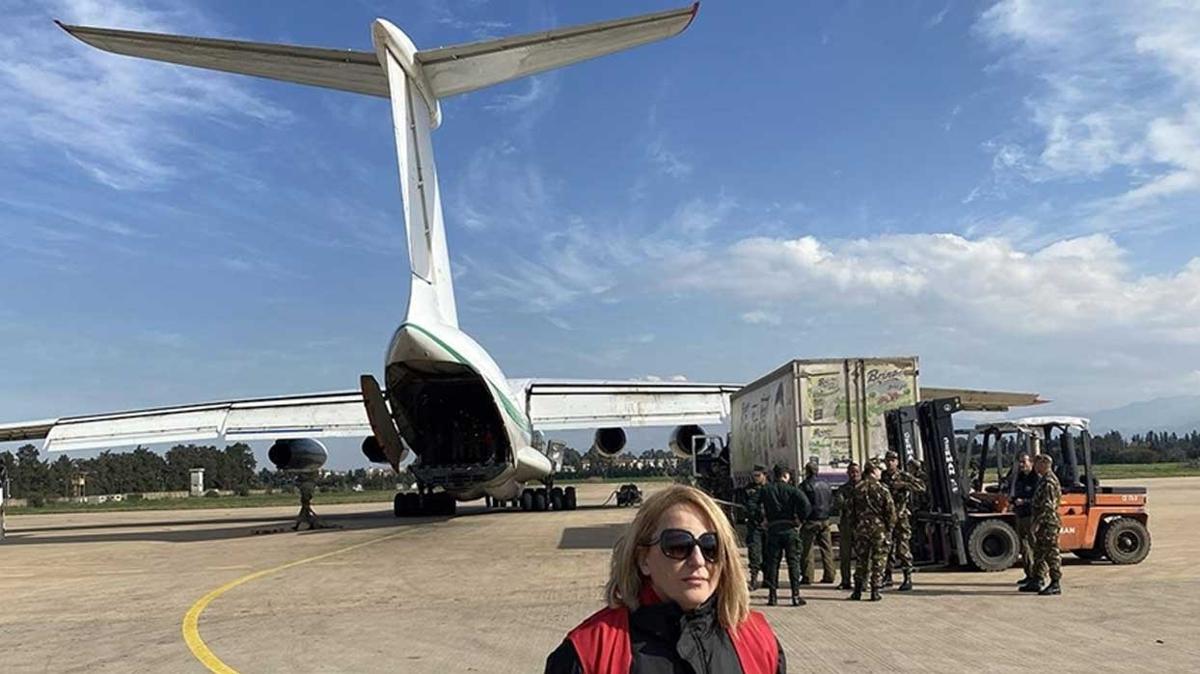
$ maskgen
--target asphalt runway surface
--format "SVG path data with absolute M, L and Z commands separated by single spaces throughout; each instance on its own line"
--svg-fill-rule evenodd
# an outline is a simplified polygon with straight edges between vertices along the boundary
M 344 528 L 312 532 L 254 533 L 280 529 L 295 508 L 39 515 L 9 518 L 9 538 L 0 545 L 0 670 L 6 672 L 515 672 L 537 672 L 568 630 L 599 607 L 611 546 L 635 511 L 599 505 L 615 485 L 582 485 L 579 511 L 559 513 L 487 512 L 481 504 L 462 507 L 458 518 L 396 520 L 382 504 L 330 506 L 317 511 Z M 1144 564 L 1124 567 L 1064 558 L 1064 596 L 1040 597 L 1015 592 L 1019 569 L 993 574 L 957 571 L 920 572 L 912 593 L 887 592 L 880 603 L 844 602 L 845 593 L 825 584 L 806 588 L 809 606 L 766 608 L 764 591 L 754 592 L 753 603 L 765 612 L 785 646 L 791 671 L 1067 671 L 1200 671 L 1200 535 L 1200 477 L 1125 481 L 1150 487 L 1152 550 Z

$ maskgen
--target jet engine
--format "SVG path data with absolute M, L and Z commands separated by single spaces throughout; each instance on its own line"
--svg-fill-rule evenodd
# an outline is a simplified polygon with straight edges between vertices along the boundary
M 328 452 L 324 445 L 317 440 L 306 438 L 277 440 L 270 448 L 268 452 L 268 457 L 278 470 L 293 472 L 317 471 L 327 462 Z
M 671 435 L 669 443 L 670 448 L 676 456 L 682 459 L 687 459 L 692 457 L 693 453 L 693 438 L 704 435 L 705 433 L 704 429 L 696 425 L 683 425 L 675 428 Z
M 619 453 L 625 448 L 627 440 L 625 431 L 621 428 L 601 428 L 596 431 L 594 436 L 593 447 L 604 456 L 614 456 Z
M 361 448 L 363 453 L 370 463 L 386 464 L 390 463 L 377 439 L 373 434 L 364 438 Z

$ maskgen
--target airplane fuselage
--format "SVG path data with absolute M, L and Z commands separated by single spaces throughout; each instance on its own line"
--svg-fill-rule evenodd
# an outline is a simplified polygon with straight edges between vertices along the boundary
M 404 441 L 420 457 L 409 469 L 425 487 L 440 487 L 463 501 L 487 495 L 504 500 L 517 498 L 523 482 L 547 478 L 554 470 L 549 458 L 533 447 L 533 433 L 525 397 L 512 390 L 497 364 L 481 346 L 458 328 L 435 322 L 425 325 L 410 321 L 397 328 L 389 347 L 385 374 L 387 395 L 394 419 Z

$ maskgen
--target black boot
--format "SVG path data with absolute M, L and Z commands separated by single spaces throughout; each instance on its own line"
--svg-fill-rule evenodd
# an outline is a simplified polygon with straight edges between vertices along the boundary
M 791 604 L 793 607 L 804 606 L 807 602 L 799 595 L 798 591 L 793 591 L 791 597 Z
M 843 580 L 837 587 L 837 589 L 844 590 L 848 590 L 852 589 L 852 585 L 849 578 L 843 578 Z
M 759 579 L 759 570 L 751 570 L 750 577 L 748 584 L 748 590 L 753 591 L 758 590 L 760 586 Z
M 827 575 L 822 577 L 820 581 L 821 584 L 832 584 L 835 582 L 835 578 L 831 575 Z
M 857 601 L 862 599 L 863 583 L 860 581 L 856 580 L 852 594 L 848 598 L 848 600 L 853 600 Z
M 1039 592 L 1043 589 L 1040 580 L 1036 578 L 1018 588 L 1020 592 Z
M 769 588 L 769 592 L 767 602 L 767 606 L 775 606 L 778 604 L 777 593 L 776 589 L 772 587 L 773 588 Z
M 898 588 L 898 591 L 902 592 L 911 591 L 913 586 L 911 577 L 912 573 L 910 569 L 904 569 L 903 574 L 904 580 Z
M 1019 586 L 1028 584 L 1034 579 L 1027 575 L 1015 583 Z
M 1049 584 L 1037 593 L 1042 596 L 1061 595 L 1061 588 L 1058 580 L 1052 580 Z
M 882 597 L 880 591 L 878 587 L 872 587 L 869 600 L 874 602 L 875 601 L 880 601 Z

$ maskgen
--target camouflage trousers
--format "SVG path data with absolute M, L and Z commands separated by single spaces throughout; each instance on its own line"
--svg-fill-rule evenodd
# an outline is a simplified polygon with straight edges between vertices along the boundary
M 790 587 L 793 593 L 798 592 L 800 586 L 801 572 L 797 541 L 797 531 L 794 527 L 778 530 L 767 530 L 764 554 L 765 558 L 764 579 L 766 586 L 770 589 L 778 589 L 779 566 L 782 558 L 786 555 Z
M 881 587 L 883 574 L 887 563 L 890 544 L 889 536 L 887 530 L 883 527 L 876 529 L 860 529 L 855 532 L 855 583 L 873 589 Z
M 747 549 L 748 564 L 751 574 L 755 573 L 761 570 L 763 566 L 763 553 L 765 532 L 761 527 L 748 525 L 746 529 L 745 541 Z
M 1051 581 L 1056 582 L 1061 579 L 1061 557 L 1059 547 L 1059 524 L 1039 524 L 1034 527 L 1032 547 L 1034 562 L 1032 577 L 1040 581 L 1048 574 Z
M 855 556 L 854 551 L 854 534 L 853 529 L 842 527 L 839 523 L 839 562 L 842 582 L 848 584 L 852 583 L 852 569 L 853 561 Z
M 810 582 L 814 580 L 816 551 L 820 550 L 823 574 L 822 579 L 831 581 L 834 577 L 832 542 L 830 526 L 827 520 L 820 521 L 809 521 L 802 524 L 800 531 L 800 557 L 804 572 L 802 576 Z
M 1032 518 L 1027 516 L 1025 517 L 1018 517 L 1016 521 L 1016 528 L 1019 540 L 1021 552 L 1022 565 L 1026 578 L 1033 578 L 1034 559 L 1032 531 Z
M 907 512 L 898 513 L 896 523 L 891 532 L 891 546 L 889 558 L 889 567 L 898 565 L 901 569 L 911 569 L 913 565 L 913 559 L 911 549 L 912 530 L 911 515 Z

